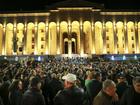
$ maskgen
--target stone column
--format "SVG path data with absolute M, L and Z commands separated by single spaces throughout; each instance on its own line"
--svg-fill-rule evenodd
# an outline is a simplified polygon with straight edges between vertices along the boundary
M 80 28 L 80 55 L 84 54 L 84 47 L 83 38 L 84 40 L 83 31 L 83 23 L 81 21 Z
M 38 22 L 36 18 L 35 20 L 35 28 L 34 26 L 35 31 L 34 35 L 35 39 L 35 47 L 34 54 L 37 55 L 38 53 Z
M 5 42 L 6 44 L 6 20 L 4 20 L 3 27 L 3 33 L 2 46 L 3 50 L 2 48 L 2 55 L 6 55 Z
M 26 50 L 28 49 L 26 49 L 27 43 L 27 20 L 25 18 L 24 28 L 24 32 L 23 30 L 24 36 L 23 44 L 24 42 L 23 47 L 23 54 L 26 55 L 27 54 Z
M 113 38 L 114 42 L 114 54 L 117 54 L 117 39 L 118 41 L 117 37 L 117 33 L 116 30 L 117 32 L 116 23 L 113 23 L 113 30 L 114 40 Z
M 16 33 L 17 31 L 17 25 L 15 21 L 14 20 L 13 33 L 13 54 L 16 55 L 17 55 L 17 51 L 18 53 L 17 49 L 18 51 L 18 41 Z
M 48 47 L 49 37 L 48 39 L 49 35 L 49 29 L 48 20 L 46 20 L 45 29 L 45 42 L 46 54 L 49 54 L 49 45 Z
M 136 21 L 134 28 L 135 32 L 135 40 L 134 38 L 135 42 L 135 46 L 136 45 L 135 49 L 135 53 L 139 53 L 139 43 L 138 38 L 139 40 L 138 31 L 138 25 Z
M 106 28 L 104 22 L 103 24 L 103 34 L 102 32 L 103 37 L 102 35 L 103 41 L 103 54 L 106 54 Z
M 128 39 L 127 30 L 127 26 L 125 21 L 124 28 L 124 35 L 125 45 L 125 49 L 124 53 L 126 54 L 129 53 L 128 50 Z
M 92 31 L 91 29 L 92 33 L 92 54 L 95 54 L 95 26 L 93 21 L 92 23 L 92 28 L 91 26 Z
M 72 30 L 71 22 L 67 22 L 69 23 L 68 26 L 68 55 L 70 56 L 72 52 L 71 45 L 71 28 Z
M 60 24 L 58 23 L 56 28 L 57 30 L 57 54 L 60 54 Z

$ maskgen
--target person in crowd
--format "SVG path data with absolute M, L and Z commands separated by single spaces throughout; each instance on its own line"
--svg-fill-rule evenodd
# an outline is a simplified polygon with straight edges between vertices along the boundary
M 92 104 L 94 98 L 99 92 L 102 88 L 102 84 L 101 79 L 102 78 L 101 73 L 97 72 L 95 74 L 94 72 L 93 79 L 92 78 L 91 82 L 89 82 L 86 86 L 86 90 L 90 101 L 90 105 Z
M 132 79 L 133 85 L 125 91 L 121 99 L 120 104 L 121 105 L 139 105 L 140 103 L 140 76 L 135 76 L 137 77 L 133 77 L 133 81 Z
M 8 89 L 11 83 L 9 77 L 7 76 L 9 75 L 3 77 L 3 83 L 0 88 L 0 95 L 3 101 L 3 104 L 5 105 L 9 105 L 9 100 L 8 96 L 9 94 L 9 90 Z
M 116 91 L 119 97 L 120 100 L 122 96 L 125 91 L 129 86 L 127 80 L 126 82 L 126 78 L 124 74 L 119 74 L 117 78 L 118 84 L 117 82 L 116 88 L 117 90 Z
M 14 80 L 10 86 L 9 87 L 9 99 L 10 105 L 20 105 L 20 104 L 22 97 L 22 88 L 23 90 L 22 85 L 22 81 L 18 80 Z
M 2 85 L 3 84 L 3 80 L 1 78 L 0 81 L 0 89 Z M 0 105 L 3 105 L 3 101 L 0 95 Z
M 114 105 L 112 104 L 116 101 L 118 101 L 118 95 L 116 93 L 116 85 L 114 81 L 108 79 L 104 81 L 103 84 L 102 89 L 97 95 L 94 99 L 93 101 L 93 105 Z
M 76 80 L 76 75 L 71 73 L 69 73 L 61 78 L 64 79 L 64 88 L 63 90 L 58 92 L 54 99 L 54 105 L 84 105 L 85 99 L 84 89 L 78 87 L 77 88 L 75 84 Z M 86 103 L 85 105 L 87 105 Z
M 10 62 L 6 64 L 4 63 L 0 65 L 4 65 L 4 66 L 0 68 L 0 78 L 1 78 L 3 82 L 1 83 L 0 81 L 0 95 L 3 101 L 4 105 L 9 105 L 9 100 L 8 98 L 9 92 L 8 88 L 11 83 L 11 80 L 15 79 L 17 76 L 17 78 L 22 80 L 23 84 L 23 91 L 25 92 L 26 90 L 30 91 L 36 89 L 28 89 L 29 81 L 30 81 L 29 78 L 31 78 L 33 76 L 38 76 L 41 80 L 42 85 L 41 87 L 42 93 L 45 98 L 46 104 L 47 104 L 49 95 L 48 94 L 50 90 L 49 89 L 49 85 L 48 85 L 51 81 L 51 74 L 56 73 L 54 74 L 59 75 L 59 80 L 62 76 L 62 75 L 66 74 L 69 72 L 75 74 L 77 77 L 76 84 L 79 89 L 84 88 L 85 90 L 85 84 L 90 84 L 91 81 L 96 80 L 94 75 L 94 79 L 89 77 L 88 77 L 85 82 L 85 75 L 88 70 L 96 72 L 100 72 L 102 75 L 102 79 L 103 81 L 109 78 L 116 82 L 116 74 L 120 73 L 124 73 L 129 85 L 132 85 L 132 79 L 134 79 L 130 76 L 134 73 L 140 72 L 139 67 L 140 69 L 140 63 L 139 61 L 133 62 L 127 61 L 129 62 L 113 61 L 103 62 L 100 60 L 97 62 L 95 62 L 93 58 L 89 58 L 73 57 L 72 58 L 59 56 L 53 56 L 48 56 L 48 58 L 42 62 L 33 61 L 32 57 L 27 57 L 26 61 L 23 64 L 22 62 L 12 63 Z M 28 61 L 29 63 L 29 64 L 27 63 Z M 75 86 L 76 85 L 72 86 L 75 87 Z M 52 90 L 54 89 L 53 87 Z M 89 94 L 91 93 L 90 91 Z
M 45 105 L 45 100 L 43 94 L 42 96 L 41 87 L 41 81 L 39 77 L 33 77 L 30 82 L 30 88 L 24 93 L 21 103 L 21 105 Z
M 54 73 L 51 75 L 51 79 L 52 78 L 49 84 L 48 85 L 48 91 L 50 103 L 50 105 L 53 105 L 53 100 L 58 91 L 63 89 L 63 85 L 61 81 L 60 81 L 58 76 Z
M 133 77 L 131 75 L 130 71 L 134 71 L 133 70 L 126 68 L 125 67 L 124 71 L 127 82 L 128 80 L 128 85 L 132 85 L 133 83 L 132 84 Z M 130 66 L 128 65 L 127 65 L 128 67 Z M 122 66 L 124 66 L 123 64 Z
M 4 105 L 2 100 L 0 96 L 0 105 Z
M 92 71 L 88 70 L 86 73 L 85 86 L 86 86 L 92 81 L 94 73 L 94 71 Z

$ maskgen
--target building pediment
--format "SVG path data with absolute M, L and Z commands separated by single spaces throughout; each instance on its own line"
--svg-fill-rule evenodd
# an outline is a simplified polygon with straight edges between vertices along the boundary
M 68 0 L 64 1 L 58 2 L 49 6 L 46 6 L 46 9 L 50 10 L 53 9 L 62 8 L 60 7 L 65 8 L 63 7 L 67 8 L 71 7 L 69 8 L 75 7 L 73 8 L 78 7 L 76 8 L 83 7 L 91 7 L 96 9 L 100 9 L 104 7 L 104 5 L 103 4 L 99 4 L 91 2 L 84 0 Z

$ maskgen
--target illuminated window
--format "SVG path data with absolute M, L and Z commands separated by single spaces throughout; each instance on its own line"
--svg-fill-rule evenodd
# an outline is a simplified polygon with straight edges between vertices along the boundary
M 131 27 L 131 32 L 133 32 L 134 31 Z
M 109 29 L 107 27 L 106 32 L 109 32 Z
M 32 31 L 32 34 L 36 33 L 35 32 L 34 28 Z
M 34 37 L 32 37 L 32 43 L 34 43 L 35 39 L 34 41 Z
M 132 35 L 131 39 L 134 40 L 134 37 Z
M 34 45 L 32 45 L 32 49 L 34 49 Z
M 109 36 L 106 36 L 106 40 L 109 40 Z
M 17 33 L 19 33 L 19 30 L 17 28 Z
M 45 48 L 44 47 L 44 45 L 41 45 L 41 49 Z
M 123 43 L 123 47 L 124 49 L 124 45 Z
M 23 47 L 19 47 L 19 51 L 22 52 L 23 51 Z
M 132 48 L 134 48 L 134 44 L 132 44 Z
M 44 41 L 44 37 L 41 37 L 41 41 Z
M 107 48 L 109 48 L 109 44 L 107 44 Z
M 45 32 L 43 31 L 45 30 L 41 29 L 41 33 Z

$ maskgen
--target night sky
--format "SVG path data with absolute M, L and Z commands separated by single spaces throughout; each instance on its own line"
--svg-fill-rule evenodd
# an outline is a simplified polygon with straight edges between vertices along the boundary
M 40 10 L 44 10 L 46 5 L 50 5 L 60 1 L 66 1 L 64 0 L 0 0 L 0 11 L 31 11 Z M 132 9 L 136 10 L 139 9 L 140 11 L 140 4 L 139 0 L 85 0 L 88 1 L 95 3 L 104 4 L 105 8 L 108 9 Z

